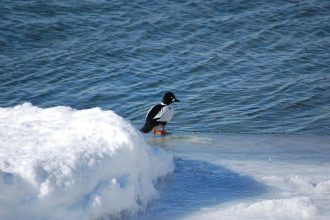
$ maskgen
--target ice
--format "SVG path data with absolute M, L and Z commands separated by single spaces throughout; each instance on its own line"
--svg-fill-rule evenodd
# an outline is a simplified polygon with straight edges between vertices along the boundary
M 295 220 L 302 219 L 325 220 L 330 218 L 330 136 L 317 136 L 220 134 L 178 134 L 174 132 L 170 136 L 161 137 L 150 135 L 142 135 L 128 122 L 111 111 L 105 111 L 98 108 L 82 110 L 75 110 L 68 107 L 58 107 L 43 109 L 27 104 L 9 108 L 0 108 L 0 219 L 96 219 L 101 218 L 148 219 L 187 219 L 192 220 L 209 219 L 236 220 L 240 219 L 277 220 Z M 156 181 L 166 176 L 166 181 Z
M 0 109 L 0 219 L 93 219 L 103 217 L 116 217 L 133 215 L 145 209 L 148 203 L 159 196 L 155 187 L 158 179 L 166 176 L 174 170 L 172 154 L 161 149 L 148 146 L 139 132 L 127 121 L 110 110 L 106 111 L 96 108 L 81 110 L 75 110 L 68 107 L 39 108 L 28 103 L 12 107 Z
M 157 145 L 172 151 L 175 157 L 176 167 L 174 172 L 161 190 L 161 198 L 153 203 L 145 215 L 138 219 L 174 219 L 197 220 L 207 219 L 236 220 L 242 219 L 273 220 L 299 220 L 303 219 L 324 220 L 330 219 L 330 137 L 325 136 L 281 135 L 209 134 L 176 134 L 163 139 L 150 137 L 148 141 L 151 145 Z

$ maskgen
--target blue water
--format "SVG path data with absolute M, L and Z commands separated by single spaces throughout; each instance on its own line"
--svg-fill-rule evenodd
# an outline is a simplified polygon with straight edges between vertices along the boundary
M 151 105 L 159 102 L 164 91 L 172 90 L 182 102 L 176 105 L 177 113 L 169 126 L 169 130 L 180 132 L 256 133 L 269 133 L 330 135 L 330 2 L 326 0 L 276 1 L 211 1 L 196 0 L 174 1 L 107 1 L 103 0 L 75 1 L 56 0 L 48 1 L 1 0 L 0 12 L 0 107 L 6 107 L 28 102 L 41 107 L 63 105 L 81 109 L 98 106 L 104 109 L 110 109 L 129 120 L 137 127 L 142 126 L 145 114 Z

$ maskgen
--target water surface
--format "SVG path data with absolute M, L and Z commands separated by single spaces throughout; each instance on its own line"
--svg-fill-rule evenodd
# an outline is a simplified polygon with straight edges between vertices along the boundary
M 103 0 L 83 1 L 66 1 L 62 0 L 50 1 L 13 1 L 3 0 L 0 9 L 0 106 L 6 107 L 28 102 L 41 107 L 64 105 L 79 109 L 98 106 L 104 109 L 112 109 L 138 127 L 142 126 L 145 114 L 152 104 L 159 103 L 164 91 L 172 90 L 182 102 L 176 106 L 178 111 L 174 121 L 168 126 L 170 130 L 185 132 L 262 133 L 312 134 L 329 135 L 330 113 L 330 53 L 330 2 L 325 0 L 299 1 L 155 1 L 107 1 Z

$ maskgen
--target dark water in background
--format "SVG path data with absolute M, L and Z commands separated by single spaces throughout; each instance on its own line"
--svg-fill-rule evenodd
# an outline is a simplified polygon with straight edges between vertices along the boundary
M 164 91 L 172 90 L 182 102 L 176 105 L 177 113 L 173 121 L 169 125 L 169 129 L 184 132 L 263 133 L 284 133 L 330 135 L 330 1 L 325 0 L 293 1 L 205 1 L 201 0 L 173 1 L 104 1 L 100 0 L 82 1 L 38 1 L 34 0 L 24 1 L 2 0 L 0 7 L 0 107 L 7 107 L 27 102 L 43 107 L 64 105 L 79 109 L 94 107 L 113 110 L 120 115 L 130 120 L 138 127 L 142 125 L 146 112 L 152 104 L 159 102 Z

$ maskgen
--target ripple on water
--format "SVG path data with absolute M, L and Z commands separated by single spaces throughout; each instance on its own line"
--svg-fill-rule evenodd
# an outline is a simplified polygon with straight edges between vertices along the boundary
M 146 1 L 120 2 L 95 1 L 91 2 L 70 2 L 64 1 L 48 2 L 30 1 L 21 3 L 5 0 L 0 11 L 2 21 L 0 25 L 0 67 L 0 106 L 10 106 L 28 102 L 41 106 L 67 105 L 79 109 L 97 106 L 112 109 L 139 127 L 143 122 L 145 113 L 152 104 L 159 102 L 164 91 L 173 90 L 182 101 L 176 108 L 177 114 L 174 121 L 169 124 L 170 128 L 180 131 L 215 131 L 239 133 L 297 133 L 328 134 L 330 100 L 329 91 L 330 79 L 328 75 L 330 70 L 329 41 L 330 31 L 328 21 L 330 8 L 328 1 L 276 2 L 229 2 L 209 1 L 159 2 L 152 4 Z

